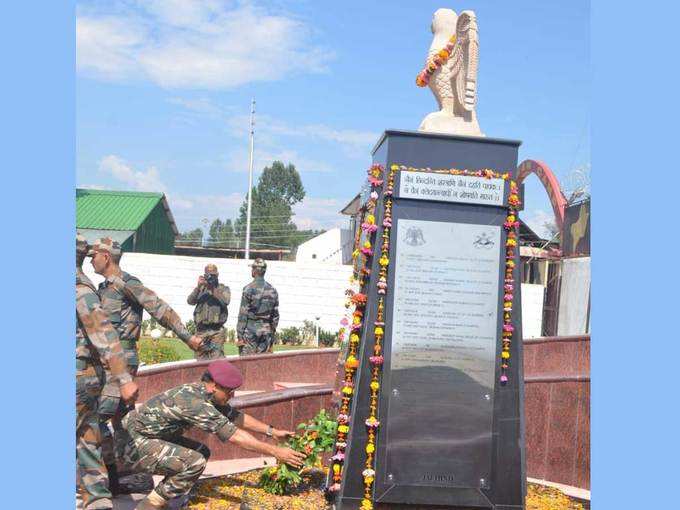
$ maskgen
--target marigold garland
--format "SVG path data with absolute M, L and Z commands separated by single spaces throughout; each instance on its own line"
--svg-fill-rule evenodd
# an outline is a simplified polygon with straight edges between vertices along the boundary
M 339 423 L 334 454 L 331 459 L 332 484 L 328 487 L 328 491 L 335 492 L 339 490 L 341 481 L 347 443 L 347 436 L 350 430 L 350 413 L 352 398 L 354 391 L 354 379 L 360 363 L 357 358 L 361 336 L 363 313 L 367 300 L 366 294 L 362 292 L 365 286 L 365 278 L 370 275 L 370 260 L 373 254 L 371 239 L 374 235 L 378 228 L 375 222 L 375 209 L 379 194 L 374 190 L 383 184 L 382 176 L 384 171 L 383 165 L 372 165 L 368 171 L 368 181 L 373 189 L 366 204 L 362 208 L 362 218 L 355 233 L 353 259 L 354 258 L 352 282 L 358 282 L 358 291 L 347 290 L 348 300 L 345 306 L 351 311 L 340 323 L 350 329 L 348 354 L 344 364 L 345 376 L 341 392 L 342 396 L 338 418 Z M 360 255 L 365 257 L 363 268 L 359 270 Z M 362 231 L 366 237 L 366 241 L 362 245 L 361 236 Z M 353 311 L 350 305 L 354 305 Z
M 451 55 L 455 46 L 457 36 L 454 33 L 450 38 L 446 45 L 443 48 L 428 59 L 425 66 L 417 76 L 416 81 L 417 86 L 422 87 L 428 86 L 431 76 L 447 62 Z
M 382 238 L 379 276 L 376 285 L 378 289 L 378 301 L 376 319 L 374 323 L 374 337 L 373 356 L 368 357 L 371 365 L 371 381 L 369 385 L 371 393 L 369 403 L 369 415 L 365 422 L 367 430 L 367 436 L 365 468 L 363 472 L 364 488 L 364 497 L 361 502 L 361 510 L 373 510 L 374 506 L 372 501 L 373 487 L 375 479 L 375 455 L 377 434 L 380 423 L 377 417 L 378 410 L 381 373 L 384 360 L 382 354 L 385 320 L 385 299 L 388 288 L 387 281 L 389 260 L 390 237 L 392 222 L 392 199 L 395 173 L 398 169 L 397 165 L 392 165 L 387 180 L 387 185 L 385 191 Z

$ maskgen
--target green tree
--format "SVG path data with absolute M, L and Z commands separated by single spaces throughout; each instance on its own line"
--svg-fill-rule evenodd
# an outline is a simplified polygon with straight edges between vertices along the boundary
M 223 223 L 220 219 L 216 219 L 212 223 L 209 229 L 209 238 L 210 246 L 231 247 L 235 246 L 236 242 L 233 225 L 231 219 L 226 219 Z
M 196 229 L 184 232 L 180 234 L 178 239 L 184 243 L 182 244 L 202 245 L 203 236 L 203 232 L 200 228 L 196 228 Z
M 305 192 L 298 172 L 293 164 L 284 165 L 281 161 L 274 161 L 270 167 L 265 167 L 259 178 L 257 185 L 252 190 L 251 233 L 251 247 L 264 249 L 271 248 L 293 248 L 299 244 L 299 239 L 295 236 L 298 231 L 296 226 L 292 221 L 292 207 L 305 197 Z M 234 225 L 237 236 L 244 247 L 247 218 L 247 198 L 240 208 L 239 216 Z

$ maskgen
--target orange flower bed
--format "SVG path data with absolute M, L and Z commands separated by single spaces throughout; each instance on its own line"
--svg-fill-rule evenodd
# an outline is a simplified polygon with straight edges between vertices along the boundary
M 293 494 L 285 496 L 275 496 L 266 492 L 258 487 L 258 481 L 262 470 L 254 470 L 245 473 L 203 480 L 197 486 L 192 497 L 185 507 L 186 510 L 241 510 L 242 503 L 246 504 L 249 510 L 330 510 L 321 490 L 324 480 L 324 473 L 318 472 L 303 474 L 303 482 Z M 589 506 L 585 506 L 580 502 L 569 497 L 558 490 L 529 483 L 526 501 L 526 510 L 588 510 Z

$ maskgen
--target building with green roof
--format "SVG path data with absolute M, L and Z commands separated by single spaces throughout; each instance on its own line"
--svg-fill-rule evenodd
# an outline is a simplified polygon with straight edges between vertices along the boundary
M 166 254 L 173 254 L 175 239 L 179 233 L 164 193 L 121 191 L 109 191 L 89 189 L 76 189 L 76 229 L 90 242 L 106 235 L 119 242 L 124 252 L 136 252 Z

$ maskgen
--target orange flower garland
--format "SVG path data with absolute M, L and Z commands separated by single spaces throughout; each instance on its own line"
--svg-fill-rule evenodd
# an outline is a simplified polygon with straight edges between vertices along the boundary
M 349 294 L 347 306 L 354 305 L 354 310 L 351 316 L 351 323 L 347 321 L 350 334 L 348 354 L 344 364 L 345 376 L 342 391 L 342 398 L 338 418 L 338 430 L 336 438 L 335 450 L 330 469 L 333 483 L 326 489 L 331 493 L 338 491 L 341 483 L 344 460 L 344 453 L 347 446 L 347 439 L 350 428 L 350 413 L 356 372 L 361 362 L 357 358 L 361 336 L 363 313 L 367 300 L 367 295 L 361 292 L 364 288 L 365 277 L 370 274 L 369 264 L 372 254 L 370 241 L 363 245 L 364 250 L 360 249 L 362 231 L 370 238 L 374 236 L 376 229 L 371 228 L 375 220 L 374 214 L 378 195 L 373 191 L 363 210 L 362 220 L 357 227 L 354 246 L 354 278 L 359 281 L 359 292 Z M 368 171 L 368 181 L 373 189 L 383 185 L 381 179 L 384 168 L 380 165 L 372 165 Z M 359 258 L 362 253 L 365 257 L 364 268 L 359 272 Z
M 392 222 L 392 197 L 394 186 L 394 176 L 398 168 L 396 165 L 392 165 L 387 181 L 383 206 L 384 208 L 382 239 L 379 275 L 377 285 L 379 294 L 376 318 L 374 325 L 374 340 L 373 355 L 369 359 L 371 366 L 371 381 L 369 385 L 371 393 L 369 404 L 369 416 L 366 420 L 367 436 L 365 469 L 362 473 L 364 484 L 364 497 L 361 502 L 361 510 L 373 510 L 374 506 L 372 501 L 373 487 L 375 476 L 375 462 L 376 440 L 377 433 L 380 423 L 377 418 L 381 372 L 384 359 L 382 353 L 382 345 L 384 336 L 385 318 L 385 296 L 387 292 L 387 281 L 389 261 L 389 247 Z
M 447 62 L 451 55 L 455 46 L 456 40 L 456 33 L 450 37 L 450 38 L 445 47 L 429 58 L 423 70 L 416 76 L 416 84 L 420 87 L 428 86 L 431 76 Z

